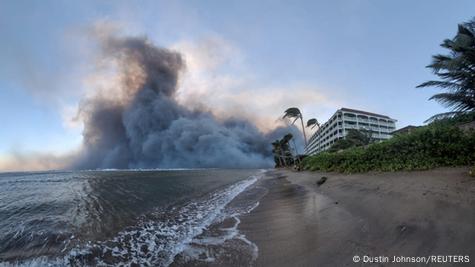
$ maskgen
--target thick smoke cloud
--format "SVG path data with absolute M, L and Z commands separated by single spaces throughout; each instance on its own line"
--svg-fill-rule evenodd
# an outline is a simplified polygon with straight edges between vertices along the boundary
M 179 53 L 154 46 L 145 38 L 125 38 L 107 35 L 101 38 L 102 52 L 101 60 L 115 63 L 114 71 L 118 82 L 87 97 L 80 104 L 78 116 L 84 124 L 83 141 L 83 148 L 78 157 L 71 167 L 82 169 L 107 168 L 157 168 L 192 167 L 224 167 L 228 168 L 259 167 L 270 167 L 273 163 L 270 143 L 289 132 L 293 133 L 298 144 L 302 144 L 301 135 L 295 127 L 282 127 L 265 134 L 259 131 L 257 127 L 250 122 L 237 117 L 220 120 L 216 119 L 210 112 L 202 110 L 192 110 L 179 104 L 175 98 L 180 71 L 185 67 L 185 61 Z

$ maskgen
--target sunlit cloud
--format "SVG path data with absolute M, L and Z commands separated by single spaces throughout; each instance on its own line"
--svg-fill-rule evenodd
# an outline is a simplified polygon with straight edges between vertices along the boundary
M 178 41 L 169 48 L 181 54 L 185 62 L 185 68 L 180 72 L 179 87 L 175 97 L 178 103 L 187 108 L 211 112 L 219 121 L 234 118 L 246 119 L 254 124 L 263 132 L 269 132 L 278 127 L 289 123 L 282 119 L 283 111 L 289 107 L 297 106 L 301 109 L 306 120 L 312 117 L 323 118 L 343 104 L 329 98 L 327 89 L 302 81 L 294 84 L 267 85 L 259 78 L 259 74 L 246 61 L 246 54 L 241 51 L 238 46 L 218 35 L 214 34 L 200 39 Z M 108 44 L 102 39 L 119 34 L 118 24 L 108 21 L 98 21 L 91 29 L 79 31 L 87 37 L 77 38 L 84 43 L 75 45 L 90 62 L 87 68 L 80 68 L 80 72 L 74 74 L 76 84 L 74 86 L 76 101 L 65 102 L 57 108 L 62 117 L 64 128 L 76 131 L 83 130 L 84 116 L 80 111 L 81 99 L 99 98 L 125 105 L 130 102 L 130 98 L 143 83 L 140 73 L 143 69 L 133 61 L 126 65 L 126 69 L 117 69 L 119 58 L 99 56 L 103 47 L 87 43 L 99 40 L 99 44 Z M 70 164 L 76 152 L 62 154 L 26 152 L 15 152 L 0 158 L 0 170 L 28 170 L 61 169 Z M 81 150 L 79 145 L 75 151 Z M 134 81 L 127 78 L 134 77 Z
M 52 170 L 57 170 L 64 169 L 71 161 L 75 152 L 71 152 L 67 154 L 37 153 L 38 152 L 21 152 L 15 151 L 10 153 L 7 155 L 0 155 L 0 171 L 29 171 Z
M 183 104 L 200 108 L 207 107 L 217 118 L 228 118 L 238 115 L 253 121 L 261 130 L 267 131 L 285 122 L 278 120 L 286 108 L 293 106 L 299 107 L 306 117 L 325 117 L 339 107 L 344 105 L 342 102 L 328 98 L 328 90 L 304 83 L 294 84 L 289 84 L 273 87 L 262 86 L 256 74 L 252 73 L 252 67 L 247 65 L 244 54 L 229 41 L 217 36 L 213 36 L 208 38 L 196 41 L 181 41 L 172 47 L 183 54 L 186 62 L 187 68 L 180 81 L 181 85 L 177 99 Z

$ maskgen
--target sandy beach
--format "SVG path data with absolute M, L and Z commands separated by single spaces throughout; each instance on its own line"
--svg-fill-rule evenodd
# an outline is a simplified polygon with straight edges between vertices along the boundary
M 434 170 L 407 172 L 358 174 L 352 175 L 332 173 L 306 172 L 294 172 L 286 170 L 271 170 L 260 182 L 263 187 L 267 188 L 268 192 L 260 201 L 260 205 L 248 215 L 242 217 L 239 229 L 253 242 L 258 246 L 258 257 L 255 266 L 401 266 L 404 262 L 392 262 L 395 255 L 400 260 L 413 260 L 409 257 L 456 256 L 458 260 L 465 261 L 469 258 L 470 263 L 454 263 L 454 257 L 437 258 L 443 261 L 453 261 L 450 263 L 408 264 L 412 266 L 424 265 L 429 266 L 470 266 L 475 260 L 475 179 L 469 176 L 467 172 L 468 168 L 442 168 Z M 327 181 L 319 187 L 315 183 L 323 176 L 328 177 Z M 360 256 L 360 262 L 354 263 L 353 256 Z M 363 264 L 363 260 L 373 262 Z

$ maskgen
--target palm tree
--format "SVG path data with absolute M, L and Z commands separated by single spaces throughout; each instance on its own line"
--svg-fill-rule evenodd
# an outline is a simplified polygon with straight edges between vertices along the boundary
M 289 142 L 293 137 L 294 136 L 290 133 L 288 133 L 279 141 L 281 150 L 281 153 L 284 160 L 284 166 L 288 166 L 294 163 L 293 156 L 291 151 Z
M 468 112 L 475 111 L 475 20 L 458 25 L 458 32 L 454 38 L 444 40 L 441 46 L 449 50 L 449 54 L 445 55 L 438 54 L 434 56 L 431 64 L 426 67 L 432 69 L 433 73 L 441 79 L 439 80 L 433 80 L 425 82 L 417 86 L 418 88 L 423 87 L 439 87 L 446 90 L 445 92 L 433 95 L 429 100 L 435 100 L 448 107 L 453 109 L 449 112 L 435 115 L 426 121 L 431 121 L 446 117 L 450 117 Z
M 272 143 L 273 148 L 272 151 L 274 155 L 274 160 L 276 165 L 274 166 L 279 167 L 284 166 L 284 163 L 282 157 L 282 150 L 281 145 L 279 140 L 276 140 L 276 141 Z
M 276 164 L 276 167 L 285 167 L 289 165 L 294 163 L 294 161 L 289 142 L 293 137 L 291 133 L 287 133 L 282 139 L 274 141 L 272 144 L 273 148 L 272 151 L 274 155 L 274 160 Z
M 295 118 L 293 122 L 290 124 L 293 125 L 299 118 L 301 121 L 302 130 L 303 134 L 305 143 L 306 146 L 307 144 L 307 140 L 304 126 L 303 122 L 303 118 L 301 113 L 299 109 L 295 107 L 290 107 L 292 108 L 288 108 L 284 113 L 283 119 L 284 118 Z
M 307 126 L 305 127 L 309 128 L 307 127 L 311 127 L 311 129 L 312 129 L 316 127 L 320 128 L 320 125 L 317 119 L 315 118 L 311 118 L 313 119 L 309 119 L 307 122 Z

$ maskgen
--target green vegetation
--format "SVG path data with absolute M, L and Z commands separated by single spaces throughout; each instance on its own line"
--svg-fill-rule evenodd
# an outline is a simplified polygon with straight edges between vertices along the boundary
M 441 46 L 449 50 L 449 54 L 445 55 L 440 54 L 434 56 L 431 64 L 426 67 L 432 69 L 433 73 L 442 80 L 436 80 L 428 81 L 419 85 L 418 87 L 438 87 L 443 89 L 447 92 L 440 93 L 433 96 L 429 99 L 435 100 L 452 109 L 452 111 L 436 115 L 430 118 L 429 121 L 436 119 L 458 115 L 468 112 L 475 111 L 475 20 L 458 25 L 458 30 L 456 36 L 452 39 L 448 39 L 444 40 Z
M 365 147 L 352 147 L 342 151 L 336 152 L 325 152 L 305 158 L 302 163 L 303 168 L 309 170 L 333 171 L 350 173 L 372 171 L 370 170 L 383 171 L 414 170 L 420 170 L 443 166 L 463 166 L 475 164 L 475 131 L 465 132 L 454 126 L 452 120 L 446 120 L 444 121 L 438 121 L 429 125 L 415 129 L 410 133 L 398 135 L 388 140 L 378 143 L 371 144 Z
M 274 157 L 275 167 L 281 167 L 292 166 L 294 163 L 294 158 L 292 154 L 291 149 L 289 142 L 293 138 L 292 134 L 288 133 L 289 134 L 285 135 L 282 139 L 274 141 L 272 144 L 272 150 Z
M 307 123 L 306 127 L 308 128 L 309 126 L 311 130 L 312 129 L 316 127 L 318 128 L 316 129 L 320 128 L 320 125 L 317 119 L 315 118 L 311 118 L 313 119 L 309 119 L 307 122 Z
M 468 112 L 457 115 L 455 117 L 447 118 L 442 118 L 435 120 L 430 124 L 434 125 L 438 125 L 455 126 L 466 123 L 470 122 L 475 121 L 475 111 L 471 112 Z
M 288 167 L 292 166 L 300 169 L 302 160 L 306 155 L 298 155 L 296 146 L 294 149 L 294 154 L 291 150 L 292 148 L 289 142 L 294 137 L 289 133 L 279 140 L 275 140 L 272 144 L 272 150 L 274 157 L 275 167 Z M 303 116 L 299 108 L 295 107 L 292 107 L 285 110 L 282 119 L 293 119 L 290 125 L 294 125 L 296 121 L 300 119 L 305 145 L 307 145 L 307 139 L 303 120 Z M 316 127 L 319 129 L 320 125 L 316 118 L 312 118 L 307 121 L 306 127 L 312 129 Z M 294 144 L 295 147 L 295 141 Z
M 304 126 L 303 121 L 303 117 L 301 112 L 298 108 L 294 107 L 290 107 L 292 108 L 288 108 L 284 113 L 283 119 L 288 118 L 292 118 L 295 120 L 292 122 L 292 126 L 298 119 L 300 119 L 302 128 L 302 132 L 304 137 L 305 145 L 307 145 L 307 140 Z
M 330 148 L 327 152 L 335 152 L 346 149 L 354 147 L 364 146 L 369 144 L 372 142 L 371 133 L 371 132 L 363 130 L 349 129 L 345 139 L 340 139 L 335 142 Z
M 440 54 L 433 56 L 432 63 L 428 66 L 439 79 L 422 83 L 417 87 L 439 87 L 445 91 L 434 95 L 429 99 L 436 100 L 452 110 L 448 112 L 435 115 L 429 119 L 432 123 L 426 126 L 415 129 L 408 133 L 399 134 L 388 140 L 377 143 L 372 143 L 371 135 L 361 131 L 349 131 L 345 138 L 336 142 L 328 151 L 312 156 L 306 157 L 301 164 L 304 169 L 313 170 L 347 172 L 364 172 L 373 170 L 380 171 L 416 170 L 445 166 L 466 166 L 475 164 L 475 131 L 464 131 L 458 127 L 461 123 L 475 121 L 475 19 L 459 25 L 455 38 L 444 40 L 441 46 L 450 52 L 445 55 Z M 291 108 L 285 111 L 284 117 L 295 118 L 294 122 L 300 118 L 303 128 L 303 119 L 299 109 Z M 307 127 L 319 124 L 314 118 L 307 122 Z M 470 175 L 475 176 L 475 165 L 470 171 Z
M 450 51 L 445 55 L 440 54 L 433 56 L 432 63 L 428 66 L 440 80 L 434 80 L 423 83 L 417 87 L 438 87 L 444 89 L 444 92 L 436 94 L 429 99 L 437 101 L 451 109 L 451 111 L 433 116 L 429 119 L 432 123 L 426 126 L 415 129 L 409 133 L 397 135 L 390 139 L 382 142 L 366 145 L 372 141 L 357 131 L 347 135 L 345 140 L 340 140 L 328 151 L 304 159 L 302 163 L 303 168 L 309 170 L 335 171 L 342 172 L 364 172 L 373 170 L 381 171 L 416 170 L 445 166 L 466 166 L 475 164 L 475 131 L 463 131 L 457 125 L 475 120 L 475 20 L 466 23 L 460 24 L 456 35 L 453 39 L 445 39 L 441 45 Z M 470 175 L 475 175 L 475 165 L 470 171 Z

